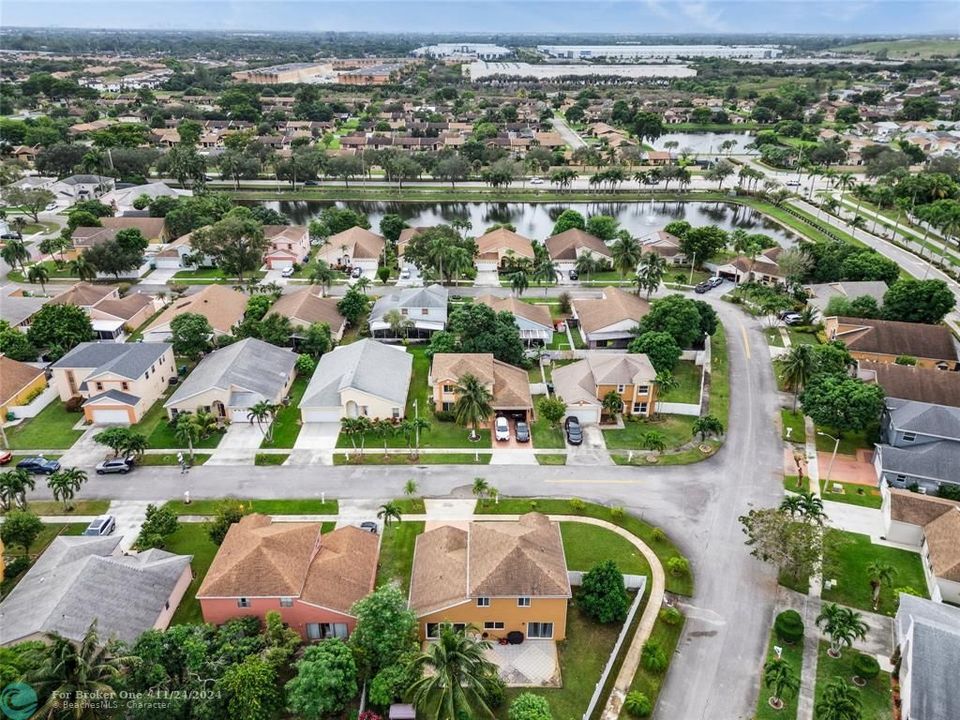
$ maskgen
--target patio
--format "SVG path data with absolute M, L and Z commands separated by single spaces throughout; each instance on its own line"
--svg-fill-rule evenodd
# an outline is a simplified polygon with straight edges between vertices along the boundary
M 556 642 L 549 640 L 526 640 L 518 645 L 500 645 L 495 642 L 490 649 L 485 652 L 487 659 L 498 666 L 501 679 L 510 687 L 536 687 L 559 688 L 562 684 Z

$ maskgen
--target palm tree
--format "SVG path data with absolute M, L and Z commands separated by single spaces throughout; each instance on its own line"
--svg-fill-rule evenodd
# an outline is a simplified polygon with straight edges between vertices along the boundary
M 645 433 L 641 436 L 641 443 L 645 449 L 657 452 L 663 452 L 666 447 L 666 438 L 664 434 L 657 430 L 652 430 Z
M 801 513 L 802 511 L 802 499 L 797 494 L 788 494 L 780 503 L 779 508 L 781 511 L 788 512 L 792 518 Z
M 23 232 L 29 223 L 26 218 L 22 216 L 15 216 L 10 223 L 10 227 L 18 234 L 18 239 L 22 241 L 23 237 Z
M 415 443 L 414 457 L 419 457 L 420 443 L 420 435 L 424 432 L 430 431 L 431 426 L 429 422 L 426 418 L 417 416 L 409 420 L 410 431 L 414 437 Z
M 641 288 L 645 289 L 647 299 L 649 299 L 651 293 L 657 289 L 662 281 L 667 269 L 667 260 L 654 252 L 649 252 L 642 255 L 639 264 L 639 270 L 637 274 L 637 283 L 638 295 Z
M 134 456 L 138 457 L 142 457 L 149 444 L 147 437 L 141 433 L 131 432 L 127 437 L 123 445 L 124 457 L 128 459 Z
M 100 716 L 85 709 L 83 698 L 112 696 L 122 673 L 123 658 L 114 656 L 98 636 L 95 619 L 80 643 L 76 644 L 56 633 L 48 635 L 49 644 L 35 650 L 36 665 L 26 679 L 42 697 L 46 694 L 49 698 L 36 714 L 36 718 L 73 718 L 77 719 Z
M 692 432 L 695 437 L 699 433 L 702 442 L 709 435 L 721 435 L 724 431 L 723 425 L 719 419 L 711 415 L 704 415 L 696 419 L 692 426 Z
M 622 412 L 624 405 L 621 395 L 614 390 L 609 390 L 604 396 L 602 400 L 602 408 L 608 415 L 613 416 Z
M 861 639 L 865 638 L 868 627 L 860 614 L 848 608 L 839 606 L 833 603 L 824 604 L 822 611 L 816 618 L 816 625 L 822 628 L 824 633 L 830 637 L 831 645 L 828 651 L 831 657 L 840 658 L 843 646 L 851 646 L 854 639 Z
M 14 268 L 19 264 L 22 272 L 26 272 L 25 262 L 30 259 L 30 254 L 22 240 L 8 240 L 0 251 L 0 257 L 9 265 Z
M 816 703 L 815 708 L 817 720 L 862 720 L 862 700 L 860 691 L 840 678 L 834 678 L 826 687 L 820 701 Z
M 194 446 L 200 439 L 201 429 L 196 417 L 187 411 L 178 415 L 174 425 L 174 437 L 179 443 L 186 444 L 189 450 L 189 457 L 192 465 L 194 458 Z
M 882 586 L 891 586 L 894 578 L 897 574 L 897 570 L 893 566 L 886 562 L 881 560 L 874 560 L 867 564 L 866 569 L 869 576 L 869 581 L 872 589 L 873 601 L 873 609 L 877 610 L 879 603 Z
M 41 291 L 45 293 L 45 283 L 49 280 L 50 272 L 46 265 L 42 263 L 35 263 L 28 268 L 27 275 L 27 279 L 31 284 L 38 283 L 41 285 Z
M 679 382 L 670 371 L 666 370 L 657 373 L 655 379 L 655 384 L 657 385 L 658 415 L 660 411 L 659 406 L 662 405 L 664 395 L 679 387 Z
M 558 271 L 557 264 L 552 260 L 548 254 L 544 252 L 541 257 L 537 259 L 533 269 L 533 278 L 538 281 L 544 283 L 544 296 L 546 296 L 548 285 L 556 283 L 558 278 Z
M 65 512 L 68 508 L 68 501 L 73 499 L 76 493 L 87 479 L 87 474 L 82 470 L 73 466 L 72 468 L 62 469 L 54 473 L 48 477 L 47 483 L 53 495 L 54 499 L 62 501 Z
M 799 511 L 801 516 L 805 518 L 813 521 L 822 526 L 826 518 L 822 499 L 811 492 L 799 492 L 800 504 Z
M 861 215 L 856 215 L 848 223 L 853 230 L 852 236 L 856 239 L 856 231 L 865 227 L 866 223 L 865 219 Z
M 575 269 L 578 275 L 586 275 L 588 280 L 591 273 L 595 271 L 597 267 L 597 262 L 591 253 L 584 253 L 577 257 L 575 264 Z
M 389 438 L 394 435 L 397 429 L 393 422 L 391 420 L 378 418 L 371 421 L 371 429 L 383 440 L 384 450 L 385 457 L 387 453 L 387 446 Z
M 271 430 L 273 418 L 276 410 L 275 406 L 265 401 L 260 401 L 249 408 L 247 418 L 251 425 L 256 422 L 259 429 L 264 433 L 267 440 L 271 440 L 272 434 Z M 263 424 L 267 422 L 267 430 L 264 432 Z
M 72 273 L 78 277 L 81 281 L 89 281 L 95 279 L 97 274 L 97 269 L 86 257 L 85 253 L 80 255 L 70 263 Z
M 840 202 L 842 204 L 845 192 L 855 184 L 856 180 L 854 175 L 848 171 L 839 175 L 836 179 L 836 185 L 841 189 Z
M 395 338 L 403 337 L 405 339 L 408 337 L 410 329 L 414 327 L 413 321 L 407 316 L 403 315 L 399 309 L 393 308 L 383 315 L 383 319 L 389 326 Z
M 405 496 L 411 498 L 417 493 L 418 489 L 418 482 L 414 479 L 408 479 L 404 485 L 403 491 Z
M 322 297 L 331 287 L 333 282 L 336 277 L 336 273 L 333 269 L 326 261 L 319 260 L 312 271 L 309 278 L 311 283 L 320 285 Z
M 618 271 L 622 280 L 626 272 L 634 271 L 640 261 L 642 249 L 639 240 L 633 237 L 628 234 L 624 233 L 615 241 L 611 247 L 611 254 L 614 266 Z
M 380 506 L 380 509 L 377 514 L 377 518 L 383 521 L 384 526 L 387 527 L 395 520 L 400 523 L 401 519 L 401 510 L 399 505 L 393 501 L 389 501 Z
M 492 693 L 498 685 L 496 666 L 489 662 L 483 653 L 491 647 L 489 642 L 468 637 L 468 633 L 478 635 L 480 631 L 470 625 L 461 632 L 455 631 L 449 624 L 441 628 L 440 638 L 412 661 L 410 673 L 420 678 L 408 689 L 414 704 L 427 720 L 457 720 L 461 718 L 493 717 L 489 702 Z
M 468 373 L 461 377 L 455 388 L 457 398 L 453 408 L 454 415 L 458 424 L 471 427 L 470 439 L 475 441 L 478 437 L 478 426 L 491 415 L 493 398 L 492 394 L 480 380 L 474 374 Z
M 792 666 L 784 659 L 778 657 L 767 662 L 764 667 L 763 681 L 765 686 L 773 691 L 773 695 L 770 699 L 771 706 L 777 709 L 783 708 L 783 698 L 786 692 L 796 696 L 800 686 L 800 680 Z
M 794 394 L 793 413 L 797 411 L 798 394 L 807 384 L 814 372 L 815 358 L 811 346 L 807 344 L 800 344 L 792 347 L 789 353 L 781 360 L 781 375 L 786 385 Z
M 24 469 L 16 468 L 0 475 L 0 507 L 5 512 L 16 506 L 22 509 L 26 507 L 26 493 L 35 489 L 35 481 L 33 475 Z
M 526 267 L 519 264 L 518 265 L 511 275 L 511 289 L 519 298 L 529 286 L 529 281 Z
M 472 492 L 477 499 L 482 498 L 488 494 L 490 490 L 490 484 L 483 478 L 477 476 L 474 480 L 472 487 Z
M 201 439 L 208 437 L 218 428 L 218 420 L 212 413 L 198 410 L 194 418 L 194 421 L 198 427 Z

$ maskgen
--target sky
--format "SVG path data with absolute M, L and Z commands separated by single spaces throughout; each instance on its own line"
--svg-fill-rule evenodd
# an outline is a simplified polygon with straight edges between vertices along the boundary
M 0 5 L 0 26 L 57 27 L 63 28 L 261 30 L 477 33 L 515 32 L 538 33 L 737 33 L 884 34 L 960 33 L 960 3 L 955 0 L 512 0 L 239 0 L 1 0 Z

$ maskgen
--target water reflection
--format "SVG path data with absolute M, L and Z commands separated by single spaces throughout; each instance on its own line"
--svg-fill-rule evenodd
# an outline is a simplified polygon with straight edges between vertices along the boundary
M 736 145 L 726 152 L 731 152 L 741 154 L 752 154 L 757 151 L 745 147 L 753 141 L 753 133 L 745 132 L 705 132 L 701 133 L 668 133 L 661 136 L 651 143 L 656 150 L 667 150 L 666 142 L 675 142 L 679 144 L 672 151 L 677 152 L 688 151 L 695 154 L 700 153 L 721 153 L 721 145 L 726 141 L 733 141 Z

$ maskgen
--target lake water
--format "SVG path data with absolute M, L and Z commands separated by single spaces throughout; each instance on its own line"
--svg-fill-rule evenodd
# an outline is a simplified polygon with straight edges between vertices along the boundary
M 662 202 L 528 203 L 487 203 L 475 202 L 441 203 L 367 201 L 336 202 L 330 201 L 271 201 L 264 204 L 284 214 L 296 224 L 306 224 L 325 208 L 334 204 L 366 214 L 374 231 L 378 229 L 381 218 L 388 213 L 398 214 L 411 226 L 429 226 L 446 223 L 454 219 L 468 219 L 472 225 L 472 233 L 478 237 L 488 226 L 498 223 L 512 223 L 520 234 L 533 239 L 543 240 L 550 235 L 556 218 L 566 209 L 576 210 L 586 217 L 597 214 L 609 215 L 617 218 L 621 226 L 637 237 L 645 236 L 675 220 L 686 220 L 694 226 L 715 225 L 729 231 L 740 228 L 750 232 L 762 232 L 774 238 L 786 248 L 795 242 L 796 237 L 752 209 L 732 203 L 714 202 Z
M 737 143 L 729 152 L 743 154 L 756 154 L 755 150 L 745 147 L 754 140 L 752 133 L 746 132 L 713 132 L 693 133 L 686 132 L 682 133 L 666 133 L 651 143 L 656 150 L 666 150 L 664 143 L 671 141 L 679 143 L 674 152 L 680 152 L 687 148 L 692 153 L 719 153 L 721 144 L 727 140 Z

